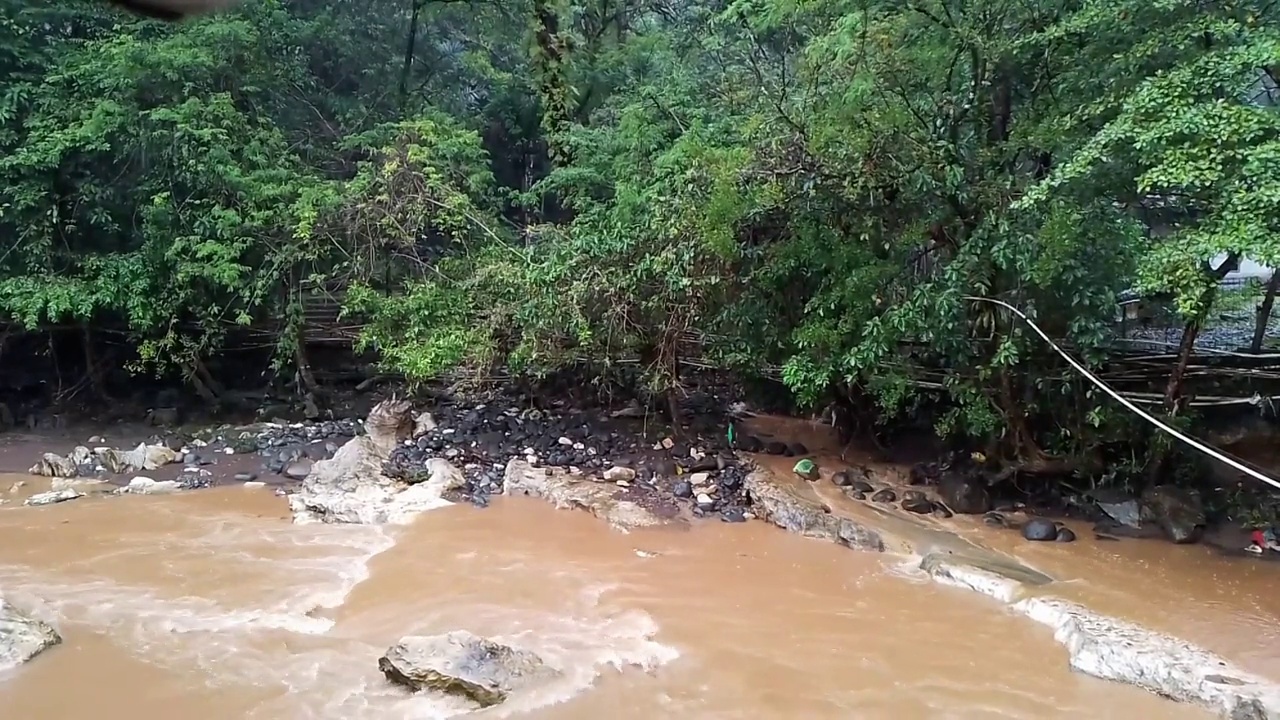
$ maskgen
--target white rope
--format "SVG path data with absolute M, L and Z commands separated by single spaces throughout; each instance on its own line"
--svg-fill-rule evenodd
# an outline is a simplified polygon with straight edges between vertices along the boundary
M 1161 430 L 1197 450 L 1231 467 L 1280 490 L 1280 482 L 1247 466 L 1216 449 L 1168 425 L 1137 406 L 1109 386 L 1056 344 L 1039 326 L 1020 310 L 1003 301 L 992 298 L 973 296 L 964 296 L 964 300 L 995 304 L 1008 310 L 1020 318 L 1056 352 L 1078 372 L 1104 392 L 1129 410 Z

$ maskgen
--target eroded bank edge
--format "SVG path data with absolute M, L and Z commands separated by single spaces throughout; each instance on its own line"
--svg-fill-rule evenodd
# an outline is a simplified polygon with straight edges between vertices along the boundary
M 1280 686 L 1241 670 L 1223 658 L 1184 641 L 1123 620 L 1102 615 L 1076 603 L 1044 595 L 1026 597 L 1028 587 L 1050 584 L 1053 580 L 1029 568 L 1006 569 L 948 553 L 925 552 L 919 568 L 936 582 L 980 593 L 1053 630 L 1055 640 L 1067 649 L 1071 669 L 1097 678 L 1133 685 L 1174 701 L 1200 705 L 1230 720 L 1280 720 Z M 825 539 L 853 549 L 881 552 L 889 551 L 918 554 L 908 543 L 862 521 L 834 514 L 820 502 L 803 499 L 770 481 L 766 470 L 750 473 L 746 482 L 758 517 L 779 527 L 809 537 Z

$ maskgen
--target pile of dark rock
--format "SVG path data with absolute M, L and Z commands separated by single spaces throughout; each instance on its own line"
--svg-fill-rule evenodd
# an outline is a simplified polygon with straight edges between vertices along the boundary
M 385 474 L 411 484 L 426 479 L 428 460 L 441 457 L 462 470 L 466 483 L 456 493 L 479 506 L 487 505 L 489 496 L 502 493 L 504 468 L 511 459 L 521 459 L 540 467 L 559 468 L 617 484 L 627 496 L 659 495 L 685 502 L 697 518 L 717 514 L 729 522 L 745 519 L 748 505 L 742 481 L 746 473 L 730 452 L 708 453 L 716 443 L 702 439 L 680 442 L 666 437 L 652 445 L 624 421 L 591 411 L 569 410 L 564 412 L 520 407 L 510 402 L 475 403 L 445 402 L 432 407 L 430 421 L 418 422 L 418 435 L 395 449 L 383 466 Z
M 310 472 L 314 461 L 332 457 L 343 444 L 360 433 L 362 429 L 360 423 L 354 420 L 328 420 L 316 423 L 295 423 L 279 426 L 270 426 L 254 438 L 254 447 L 259 454 L 266 459 L 264 468 L 269 472 L 284 476 L 292 480 L 303 480 Z
M 803 457 L 809 454 L 808 448 L 799 442 L 787 443 L 778 440 L 766 441 L 755 436 L 745 435 L 737 442 L 736 447 L 744 452 L 757 453 L 789 457 Z
M 692 516 L 703 517 L 718 515 L 724 522 L 743 522 L 750 517 L 750 498 L 746 491 L 744 482 L 749 470 L 730 456 L 722 454 L 712 460 L 713 466 L 708 468 L 709 462 L 694 463 L 689 474 L 683 475 L 672 484 L 672 492 L 675 497 L 690 502 Z
M 223 428 L 191 440 L 181 461 L 188 466 L 179 481 L 185 487 L 208 487 L 210 473 L 202 468 L 214 464 L 217 455 L 243 455 L 256 454 L 263 458 L 262 471 L 301 481 L 310 471 L 312 462 L 333 456 L 342 444 L 364 431 L 359 420 L 344 419 L 317 422 L 281 423 L 268 423 L 239 428 Z M 181 450 L 188 444 L 179 438 L 171 438 L 165 441 L 175 450 Z M 258 474 L 251 472 L 242 472 L 235 475 L 237 481 L 255 480 Z
M 362 432 L 362 424 L 353 418 L 352 419 L 329 420 L 313 423 L 295 423 L 284 425 L 273 424 L 266 426 L 255 438 L 256 449 L 263 451 L 286 446 L 317 443 L 327 441 L 334 441 L 340 444 Z
M 411 483 L 421 480 L 431 458 L 443 458 L 461 469 L 467 482 L 462 492 L 481 505 L 489 494 L 501 492 L 503 472 L 507 462 L 514 458 L 524 458 L 541 465 L 601 472 L 611 466 L 610 460 L 638 447 L 638 442 L 625 442 L 618 433 L 603 432 L 592 424 L 591 418 L 582 413 L 561 417 L 536 409 L 526 409 L 500 404 L 459 404 L 440 404 L 432 409 L 430 422 L 419 423 L 420 435 L 393 450 L 384 467 L 386 475 Z

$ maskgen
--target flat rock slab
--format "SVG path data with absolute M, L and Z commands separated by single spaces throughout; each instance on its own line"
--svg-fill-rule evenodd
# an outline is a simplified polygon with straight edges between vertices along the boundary
M 6 671 L 28 661 L 47 649 L 61 643 L 61 637 L 52 627 L 41 621 L 29 617 L 20 612 L 5 600 L 0 599 L 0 671 Z
M 86 495 L 73 488 L 66 488 L 61 490 L 53 490 L 46 492 L 34 494 L 25 501 L 23 505 L 30 506 L 41 506 L 61 503 L 80 498 Z
M 921 560 L 920 568 L 938 582 L 952 586 L 965 588 L 1007 603 L 1014 601 L 1021 595 L 1025 587 L 1041 587 L 1052 583 L 1053 579 L 1047 575 L 1009 559 L 996 556 L 986 557 L 974 557 L 941 553 L 930 553 Z
M 1032 619 L 1053 628 L 1055 639 L 1069 650 L 1071 668 L 1094 677 L 1131 684 L 1176 701 L 1197 704 L 1210 709 L 1231 720 L 1280 720 L 1280 687 L 1232 666 L 1227 660 L 1188 643 L 1125 621 L 1100 615 L 1080 605 L 1055 598 L 1038 597 L 1021 600 L 1012 607 Z
M 767 470 L 757 469 L 748 474 L 744 482 L 747 491 L 752 500 L 752 510 L 757 516 L 782 528 L 809 537 L 823 539 L 856 549 L 882 552 L 886 549 L 884 540 L 877 530 L 848 517 L 835 513 L 808 488 L 780 478 Z
M 557 677 L 559 673 L 545 665 L 536 654 L 501 644 L 465 631 L 455 631 L 443 635 L 406 637 L 390 648 L 379 661 L 379 668 L 390 681 L 417 691 L 432 691 L 466 698 L 485 708 L 504 702 L 513 692 Z
M 513 459 L 507 463 L 504 475 L 504 495 L 521 495 L 545 499 L 560 509 L 583 509 L 619 529 L 629 529 L 662 525 L 669 522 L 638 503 L 624 498 L 626 493 L 614 484 L 600 482 L 556 468 L 538 468 L 520 459 Z

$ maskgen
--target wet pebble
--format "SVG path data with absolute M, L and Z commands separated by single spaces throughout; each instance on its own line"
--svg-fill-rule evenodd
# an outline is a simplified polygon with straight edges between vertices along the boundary
M 871 499 L 873 502 L 884 503 L 894 503 L 897 499 L 897 495 L 891 488 L 885 488 L 871 495 Z
M 741 488 L 743 484 L 745 474 L 740 467 L 729 467 L 722 471 L 718 479 L 720 486 L 725 490 L 731 492 L 735 492 Z
M 618 466 L 614 466 L 604 472 L 603 477 L 607 480 L 618 482 L 621 481 L 629 481 L 635 479 L 636 475 L 636 471 L 631 468 Z
M 988 525 L 1000 527 L 1008 527 L 1008 522 L 1004 516 L 997 512 L 991 511 L 983 515 L 983 522 Z
M 256 473 L 248 472 L 241 473 L 234 474 L 234 480 L 242 482 L 250 482 L 255 481 L 258 477 Z
M 933 503 L 920 491 L 905 491 L 901 505 L 902 509 L 912 513 L 923 514 L 928 514 L 934 511 Z
M 685 499 L 693 497 L 692 485 L 687 481 L 678 481 L 674 484 L 672 492 L 675 497 Z
M 736 523 L 746 521 L 745 512 L 740 508 L 733 507 L 723 510 L 721 514 L 721 520 L 725 522 Z
M 833 473 L 831 480 L 834 485 L 842 487 L 851 486 L 852 480 L 848 473 L 843 471 Z
M 293 480 L 303 480 L 309 475 L 312 469 L 312 463 L 308 460 L 302 460 L 291 463 L 284 468 L 283 474 Z
M 178 487 L 189 490 L 196 489 L 204 489 L 212 486 L 212 478 L 206 474 L 182 474 L 177 480 Z
M 1065 527 L 1061 527 L 1057 529 L 1056 542 L 1073 542 L 1077 539 L 1075 533 L 1069 528 Z
M 856 492 L 866 493 L 870 493 L 874 491 L 874 487 L 868 482 L 864 480 L 856 480 L 852 480 L 849 487 Z
M 935 502 L 933 505 L 933 513 L 935 517 L 945 519 L 953 517 L 954 514 L 947 506 L 940 502 Z

